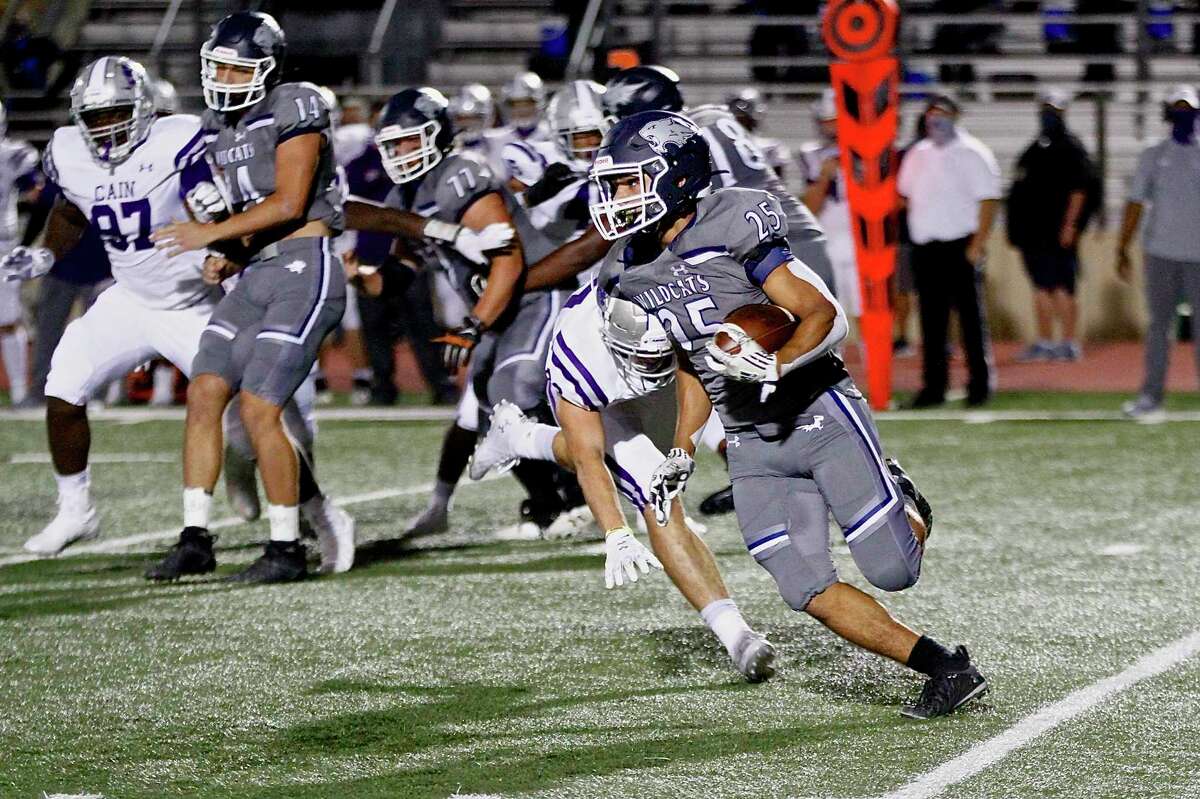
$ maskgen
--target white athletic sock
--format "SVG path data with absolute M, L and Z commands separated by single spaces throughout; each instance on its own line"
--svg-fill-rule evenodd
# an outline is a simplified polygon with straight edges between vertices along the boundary
M 735 646 L 744 633 L 752 631 L 731 597 L 714 601 L 700 611 L 701 618 L 720 640 L 731 657 L 734 655 Z
M 538 460 L 554 462 L 553 442 L 561 428 L 543 424 L 532 424 L 529 431 L 519 436 L 517 440 L 513 442 L 515 454 L 524 459 Z
M 197 527 L 207 529 L 209 525 L 212 501 L 212 494 L 199 487 L 184 488 L 183 494 L 184 516 L 184 527 Z
M 159 364 L 153 370 L 153 386 L 150 404 L 154 406 L 171 406 L 174 396 L 174 367 L 164 364 Z
M 28 390 L 28 334 L 23 326 L 18 326 L 14 332 L 0 336 L 0 355 L 9 381 L 10 391 L 10 397 L 13 404 L 21 402 L 26 398 Z
M 70 475 L 55 474 L 59 498 L 61 503 L 73 507 L 87 507 L 90 503 L 90 469 L 86 467 L 83 471 Z
M 287 506 L 268 504 L 267 512 L 270 528 L 270 541 L 289 542 L 299 540 L 299 506 Z

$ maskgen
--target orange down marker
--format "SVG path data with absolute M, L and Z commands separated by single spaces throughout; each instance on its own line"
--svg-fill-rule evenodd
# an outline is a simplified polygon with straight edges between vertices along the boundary
M 867 387 L 870 404 L 876 411 L 887 408 L 891 399 L 893 318 L 888 284 L 895 267 L 898 236 L 895 143 L 899 116 L 898 63 L 891 55 L 900 13 L 894 0 L 830 0 L 823 22 L 823 38 L 830 52 L 839 60 L 829 66 L 837 103 L 840 161 L 850 209 L 862 298 L 860 332 L 866 353 Z

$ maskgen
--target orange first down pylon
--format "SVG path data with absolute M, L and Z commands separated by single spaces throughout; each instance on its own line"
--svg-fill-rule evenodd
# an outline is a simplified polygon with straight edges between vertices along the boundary
M 871 406 L 877 410 L 888 408 L 891 396 L 893 320 L 889 288 L 890 275 L 894 272 L 898 239 L 895 143 L 899 114 L 898 61 L 891 56 L 900 12 L 894 0 L 830 0 L 823 22 L 823 38 L 837 61 L 830 66 L 832 84 L 836 95 L 840 162 L 850 208 L 862 300 L 860 332 L 866 353 L 867 387 Z

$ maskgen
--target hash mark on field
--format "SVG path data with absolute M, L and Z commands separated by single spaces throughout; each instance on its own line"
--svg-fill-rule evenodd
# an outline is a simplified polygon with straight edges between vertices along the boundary
M 1105 547 L 1100 550 L 1101 555 L 1113 557 L 1125 557 L 1134 555 L 1142 552 L 1145 548 L 1143 545 L 1130 543 L 1117 543 Z
M 930 799 L 940 794 L 948 788 L 981 772 L 1018 749 L 1143 680 L 1159 675 L 1200 652 L 1200 629 L 1144 656 L 1124 671 L 1078 690 L 1027 717 L 1005 731 L 976 745 L 966 752 L 881 798 L 886 799 Z
M 133 545 L 176 537 L 179 533 L 179 527 L 166 528 L 72 547 L 57 557 L 61 558 L 84 554 L 94 554 L 120 550 Z M 384 489 L 334 499 L 335 505 L 344 506 L 379 501 L 404 496 L 428 493 L 434 488 L 432 482 L 400 488 Z M 0 567 L 45 559 L 40 556 L 31 554 L 17 554 L 0 558 Z M 240 517 L 230 516 L 211 522 L 208 530 L 224 529 L 248 523 Z M 502 476 L 490 474 L 478 482 L 489 482 Z M 465 482 L 459 484 L 459 490 L 475 483 Z

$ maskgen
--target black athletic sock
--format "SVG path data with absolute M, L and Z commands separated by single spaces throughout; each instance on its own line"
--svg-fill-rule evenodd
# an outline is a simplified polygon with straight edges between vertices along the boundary
M 437 479 L 451 486 L 456 485 L 466 468 L 475 446 L 478 436 L 477 432 L 467 430 L 455 424 L 450 427 L 445 436 L 440 456 L 437 472 Z
M 955 654 L 934 640 L 926 636 L 921 636 L 915 645 L 907 661 L 907 665 L 915 671 L 931 676 L 958 668 L 963 665 Z

